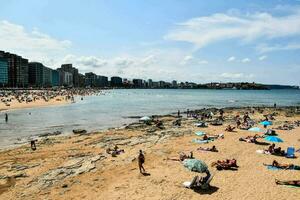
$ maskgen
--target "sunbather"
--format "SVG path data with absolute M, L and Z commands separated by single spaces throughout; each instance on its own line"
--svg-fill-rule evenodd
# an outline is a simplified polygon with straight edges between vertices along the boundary
M 274 143 L 268 147 L 268 150 L 264 150 L 267 152 L 271 154 L 273 154 L 274 153 L 275 145 Z
M 168 158 L 168 160 L 179 161 L 181 162 L 185 160 L 186 159 L 193 159 L 194 157 L 193 158 L 193 153 L 191 150 L 190 155 L 188 155 L 183 152 L 182 151 L 179 155 L 179 158 Z
M 113 155 L 111 156 L 113 157 L 117 157 L 115 156 L 125 152 L 124 149 L 119 149 L 119 148 L 116 144 L 115 147 L 113 149 L 109 148 L 106 149 L 106 153 Z
M 287 185 L 296 186 L 300 186 L 300 180 L 285 181 L 282 181 L 275 179 L 275 183 L 279 185 Z
M 248 136 L 244 138 L 239 138 L 240 141 L 243 141 L 249 143 L 258 143 L 257 138 L 261 137 L 260 136 L 256 134 L 255 136 Z
M 285 156 L 285 151 L 280 149 L 282 148 L 280 147 L 276 148 L 274 148 L 274 150 L 273 155 L 284 156 Z
M 218 160 L 217 162 L 213 162 L 212 165 L 212 167 L 216 166 L 217 169 L 220 170 L 224 169 L 225 170 L 238 168 L 236 159 L 230 159 L 232 160 L 227 159 L 223 161 Z
M 230 125 L 228 125 L 225 130 L 225 131 L 232 132 L 234 131 L 235 127 L 233 127 Z
M 277 162 L 279 161 L 274 160 L 272 163 L 272 165 L 263 164 L 266 166 L 271 166 L 283 169 L 294 169 L 295 165 L 293 164 L 281 164 Z
M 204 140 L 219 139 L 220 138 L 224 139 L 224 134 L 213 135 L 209 135 L 205 134 L 203 137 L 203 141 Z
M 207 148 L 200 147 L 196 150 L 205 151 L 218 152 L 217 148 L 215 147 L 217 146 L 212 146 L 211 148 L 207 147 Z

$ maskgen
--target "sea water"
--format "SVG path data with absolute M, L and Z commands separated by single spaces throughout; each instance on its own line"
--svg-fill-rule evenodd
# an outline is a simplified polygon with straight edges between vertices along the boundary
M 82 101 L 80 97 L 76 97 L 76 103 L 57 106 L 24 109 L 8 111 L 9 117 L 9 122 L 5 124 L 4 113 L 0 113 L 0 148 L 12 145 L 16 142 L 28 137 L 50 132 L 59 131 L 66 133 L 71 133 L 73 129 L 85 129 L 89 131 L 96 131 L 105 129 L 111 127 L 117 127 L 137 120 L 132 116 L 140 116 L 160 114 L 168 114 L 177 112 L 178 110 L 185 111 L 188 109 L 198 109 L 206 107 L 219 107 L 260 106 L 260 105 L 273 106 L 275 102 L 279 106 L 289 106 L 300 105 L 300 90 L 213 90 L 191 89 L 117 89 L 113 90 L 108 90 L 104 95 L 83 97 Z

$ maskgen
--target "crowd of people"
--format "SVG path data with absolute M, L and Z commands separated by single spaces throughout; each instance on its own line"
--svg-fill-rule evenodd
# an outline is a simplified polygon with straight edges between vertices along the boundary
M 10 106 L 12 102 L 23 103 L 27 103 L 34 102 L 38 100 L 42 100 L 46 102 L 47 102 L 52 99 L 62 100 L 68 101 L 69 100 L 74 101 L 74 96 L 83 96 L 94 95 L 98 95 L 102 93 L 100 90 L 94 89 L 88 89 L 73 88 L 69 89 L 54 89 L 32 90 L 1 90 L 0 93 L 0 102 L 4 103 L 6 106 Z M 56 98 L 61 97 L 61 99 Z

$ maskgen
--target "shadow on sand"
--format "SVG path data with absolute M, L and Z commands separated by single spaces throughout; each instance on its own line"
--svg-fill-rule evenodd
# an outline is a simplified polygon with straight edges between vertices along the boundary
M 259 145 L 266 146 L 270 145 L 270 143 L 264 142 L 257 142 L 254 144 Z
M 141 174 L 144 176 L 150 176 L 152 174 L 148 173 L 145 172 Z
M 219 188 L 214 186 L 210 186 L 210 188 L 206 190 L 198 189 L 193 189 L 194 192 L 201 194 L 206 194 L 210 195 L 218 191 Z

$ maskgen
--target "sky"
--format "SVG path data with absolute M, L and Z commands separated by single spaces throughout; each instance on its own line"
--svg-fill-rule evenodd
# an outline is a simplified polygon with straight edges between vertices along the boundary
M 203 83 L 215 81 L 220 82 L 243 81 L 273 84 L 283 84 L 300 85 L 300 0 L 270 0 L 266 1 L 256 0 L 249 1 L 225 0 L 142 0 L 88 0 L 84 1 L 76 0 L 0 0 L 0 50 L 18 54 L 32 61 L 42 62 L 46 66 L 54 69 L 65 63 L 71 63 L 82 73 L 91 71 L 99 75 L 112 76 L 116 75 L 125 78 L 138 78 L 169 81 L 173 80 Z

